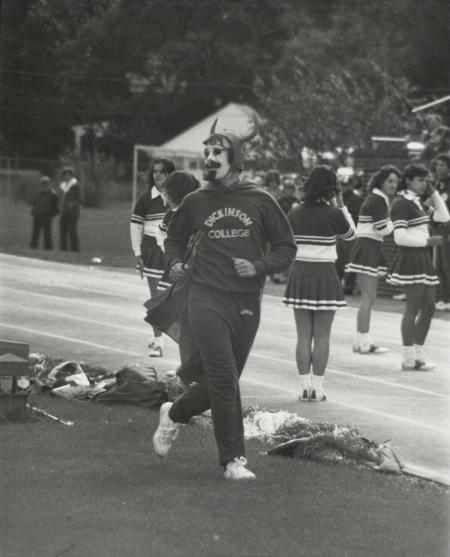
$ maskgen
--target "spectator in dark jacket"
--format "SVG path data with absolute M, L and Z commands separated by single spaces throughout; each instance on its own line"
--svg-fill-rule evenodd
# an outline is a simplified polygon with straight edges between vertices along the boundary
M 70 251 L 79 252 L 78 222 L 80 214 L 80 209 L 82 202 L 81 187 L 75 176 L 72 168 L 65 168 L 62 173 L 63 182 L 59 185 L 62 192 L 61 210 L 60 219 L 60 250 L 67 251 L 67 240 L 69 240 L 70 246 Z
M 33 219 L 32 228 L 32 237 L 30 247 L 34 249 L 38 247 L 41 231 L 43 231 L 44 243 L 44 248 L 49 250 L 53 249 L 52 234 L 51 228 L 53 218 L 59 213 L 59 201 L 56 192 L 50 187 L 51 181 L 48 176 L 41 176 L 40 181 L 40 188 L 33 198 L 31 214 Z

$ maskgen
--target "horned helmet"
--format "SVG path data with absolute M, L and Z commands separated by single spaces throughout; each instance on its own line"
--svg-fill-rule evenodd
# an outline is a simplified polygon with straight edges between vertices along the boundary
M 217 118 L 213 123 L 209 136 L 204 142 L 205 148 L 204 152 L 205 160 L 205 165 L 204 178 L 207 180 L 220 180 L 233 171 L 238 173 L 244 169 L 245 149 L 245 143 L 254 138 L 258 132 L 258 124 L 255 113 L 252 112 L 249 116 L 251 125 L 249 131 L 244 136 L 235 131 L 227 130 L 216 132 Z

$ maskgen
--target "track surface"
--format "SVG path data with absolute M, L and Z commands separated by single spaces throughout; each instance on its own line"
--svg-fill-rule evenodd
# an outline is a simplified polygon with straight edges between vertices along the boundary
M 298 403 L 298 379 L 295 363 L 295 327 L 291 310 L 283 307 L 278 296 L 265 295 L 260 329 L 242 379 L 243 404 L 289 410 L 313 420 L 346 423 L 358 428 L 362 434 L 379 442 L 389 439 L 401 460 L 423 468 L 425 475 L 436 476 L 450 485 L 450 436 L 448 427 L 450 414 L 450 323 L 448 316 L 437 316 L 433 321 L 426 346 L 429 359 L 438 364 L 432 372 L 402 372 L 400 368 L 401 356 L 398 312 L 374 311 L 372 318 L 372 328 L 375 338 L 390 349 L 389 354 L 365 356 L 351 353 L 351 345 L 355 324 L 356 309 L 351 307 L 337 313 L 333 327 L 330 359 L 326 379 L 327 403 Z M 144 313 L 142 303 L 148 296 L 146 283 L 130 272 L 64 264 L 0 254 L 1 292 L 0 337 L 29 343 L 31 351 L 45 352 L 57 357 L 88 361 L 116 370 L 128 363 L 137 362 L 154 366 L 160 373 L 172 368 L 177 364 L 177 345 L 167 338 L 163 359 L 148 359 L 146 347 L 150 329 L 143 321 Z

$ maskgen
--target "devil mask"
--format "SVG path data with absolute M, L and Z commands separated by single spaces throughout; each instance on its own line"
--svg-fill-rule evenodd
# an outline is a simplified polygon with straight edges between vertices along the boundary
M 210 132 L 210 136 L 204 143 L 205 147 L 204 152 L 205 164 L 204 179 L 208 181 L 218 181 L 222 180 L 230 173 L 239 173 L 244 169 L 245 147 L 244 143 L 256 136 L 257 132 L 257 122 L 255 114 L 251 114 L 251 128 L 249 133 L 244 136 L 239 135 L 235 132 L 224 130 L 219 133 L 215 131 L 217 120 L 216 118 Z

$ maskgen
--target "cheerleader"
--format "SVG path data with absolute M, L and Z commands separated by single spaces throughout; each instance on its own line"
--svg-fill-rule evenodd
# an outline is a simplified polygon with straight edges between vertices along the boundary
M 334 172 L 329 166 L 317 166 L 305 182 L 303 202 L 291 210 L 288 217 L 293 230 L 297 247 L 296 258 L 291 268 L 283 300 L 284 304 L 294 309 L 297 334 L 296 361 L 300 378 L 300 401 L 309 401 L 318 402 L 326 400 L 323 387 L 323 379 L 329 355 L 330 334 L 335 311 L 347 306 L 335 267 L 335 261 L 337 257 L 336 244 L 338 236 L 350 242 L 355 236 L 355 229 L 351 216 L 343 202 L 341 190 Z
M 435 306 L 435 285 L 439 282 L 433 267 L 429 247 L 441 245 L 442 236 L 430 236 L 429 231 L 430 220 L 439 223 L 448 222 L 449 212 L 437 191 L 428 183 L 429 175 L 428 169 L 423 165 L 408 165 L 403 172 L 400 195 L 392 202 L 391 213 L 394 229 L 394 241 L 399 248 L 388 277 L 389 284 L 402 286 L 406 294 L 406 304 L 401 323 L 401 332 L 403 348 L 402 370 L 428 371 L 435 366 L 423 360 L 423 348 L 429 329 Z M 421 199 L 425 194 L 429 195 L 425 206 Z
M 346 268 L 346 272 L 355 272 L 357 276 L 357 282 L 361 297 L 357 317 L 357 332 L 353 344 L 353 351 L 363 354 L 387 353 L 387 348 L 375 345 L 369 334 L 371 311 L 376 299 L 379 277 L 387 276 L 387 268 L 383 250 L 383 238 L 392 232 L 393 226 L 389 216 L 389 199 L 395 195 L 397 189 L 400 172 L 395 166 L 388 165 L 380 168 L 371 178 L 368 185 L 370 192 L 361 205 L 356 232 L 357 238 L 352 250 L 349 263 Z
M 195 191 L 200 187 L 199 181 L 190 173 L 179 171 L 174 171 L 165 181 L 161 194 L 164 200 L 165 205 L 170 207 L 159 226 L 161 233 L 157 242 L 164 253 L 164 241 L 167 235 L 168 227 L 173 216 L 186 195 Z M 157 287 L 157 291 L 163 291 L 172 284 L 167 267 Z
M 164 181 L 175 169 L 174 165 L 169 159 L 155 159 L 150 174 L 150 183 L 148 191 L 138 198 L 132 213 L 130 225 L 130 234 L 132 247 L 136 260 L 136 265 L 141 277 L 146 277 L 152 298 L 157 294 L 157 286 L 163 275 L 165 264 L 164 255 L 158 243 L 158 238 L 161 234 L 159 226 L 163 219 L 166 212 L 163 199 L 160 194 Z M 163 339 L 161 330 L 154 328 L 154 337 L 148 345 L 151 350 L 149 355 L 153 357 L 163 357 Z

